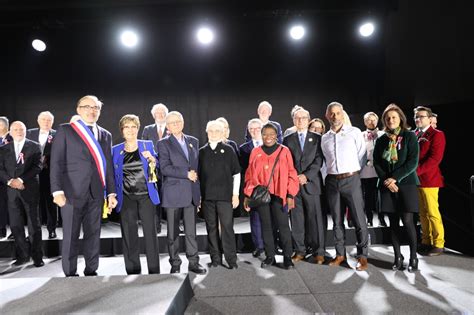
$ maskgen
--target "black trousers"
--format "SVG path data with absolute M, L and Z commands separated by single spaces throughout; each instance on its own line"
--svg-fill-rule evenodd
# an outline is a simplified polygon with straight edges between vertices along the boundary
M 364 211 L 364 207 L 360 176 L 356 174 L 350 177 L 342 179 L 338 179 L 332 175 L 328 175 L 325 180 L 326 188 L 326 193 L 334 224 L 335 249 L 338 256 L 346 256 L 345 243 L 345 231 L 343 221 L 344 214 L 341 208 L 341 199 L 348 206 L 356 232 L 357 244 L 357 257 L 367 257 L 368 253 L 368 234 L 366 218 Z
M 198 248 L 196 238 L 196 208 L 192 205 L 182 208 L 166 208 L 167 220 L 167 231 L 168 249 L 170 257 L 169 261 L 172 266 L 180 266 L 182 262 L 179 256 L 179 222 L 182 215 L 184 224 L 185 239 L 186 255 L 189 262 L 189 266 L 197 265 L 199 263 Z
M 61 209 L 63 224 L 62 260 L 63 273 L 67 276 L 76 274 L 77 268 L 77 259 L 79 251 L 79 238 L 82 225 L 83 234 L 82 249 L 86 267 L 84 273 L 90 273 L 94 272 L 98 269 L 100 249 L 100 240 L 101 220 L 102 210 L 104 202 L 103 198 L 95 199 L 90 196 L 82 199 L 68 199 L 65 205 Z
M 310 246 L 315 251 L 312 253 L 319 255 L 324 256 L 325 252 L 325 231 L 324 222 L 320 200 L 320 195 L 309 195 L 304 188 L 300 186 L 300 190 L 295 199 L 295 209 L 291 210 L 290 215 L 292 226 L 291 231 L 296 254 L 305 255 L 306 251 L 306 245 Z
M 22 191 L 8 187 L 7 189 L 8 201 L 8 207 L 10 222 L 10 227 L 15 239 L 16 258 L 24 259 L 30 257 L 30 249 L 31 251 L 31 257 L 35 260 L 39 260 L 43 257 L 42 246 L 42 238 L 41 227 L 38 208 L 38 193 L 29 191 L 28 190 Z M 25 211 L 28 228 L 29 240 L 30 244 L 26 243 L 26 238 L 24 230 L 24 226 L 25 218 L 23 214 L 22 207 Z M 38 189 L 38 186 L 34 186 L 30 189 Z
M 155 274 L 160 273 L 160 268 L 158 238 L 156 234 L 155 213 L 156 207 L 151 201 L 148 195 L 129 195 L 123 194 L 123 203 L 120 214 L 123 253 L 125 264 L 127 274 L 141 274 L 140 251 L 140 246 L 138 232 L 138 220 L 141 219 L 145 243 L 145 250 L 149 274 Z
M 371 222 L 373 221 L 373 213 L 377 211 L 377 206 L 378 192 L 377 185 L 378 177 L 372 178 L 362 178 L 361 180 L 364 199 L 364 208 L 368 221 Z
M 57 226 L 58 218 L 58 207 L 54 204 L 50 186 L 49 170 L 43 170 L 39 176 L 40 188 L 39 205 L 40 213 L 42 218 L 41 222 L 46 222 L 48 231 L 50 232 L 55 230 Z
M 235 235 L 233 227 L 233 211 L 231 202 L 227 201 L 221 201 L 205 200 L 202 203 L 204 217 L 206 222 L 206 226 L 208 234 L 209 250 L 212 261 L 221 262 L 222 258 L 221 243 L 225 259 L 226 259 L 227 263 L 235 263 L 237 260 Z M 220 222 L 222 242 L 220 241 L 218 223 Z
M 275 253 L 275 243 L 273 231 L 274 229 L 272 225 L 272 216 L 279 232 L 279 236 L 283 251 L 284 256 L 291 257 L 292 253 L 291 232 L 290 233 L 288 213 L 284 211 L 281 198 L 271 195 L 271 203 L 264 205 L 257 208 L 261 219 L 263 238 L 266 255 L 268 257 L 274 257 Z
M 5 229 L 8 224 L 9 221 L 8 216 L 8 206 L 7 189 L 7 185 L 3 183 L 0 183 L 0 229 Z

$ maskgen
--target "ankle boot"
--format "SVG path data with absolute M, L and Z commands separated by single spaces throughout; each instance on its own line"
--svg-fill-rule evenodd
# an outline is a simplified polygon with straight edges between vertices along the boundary
M 409 261 L 408 271 L 413 273 L 414 272 L 418 271 L 418 258 L 410 258 Z
M 293 265 L 292 259 L 291 257 L 285 256 L 284 259 L 283 265 L 285 269 L 295 268 L 294 267 L 294 263 Z
M 392 266 L 392 270 L 394 271 L 398 270 L 402 270 L 403 267 L 404 257 L 405 256 L 401 255 L 399 256 L 395 256 L 395 260 L 393 265 Z

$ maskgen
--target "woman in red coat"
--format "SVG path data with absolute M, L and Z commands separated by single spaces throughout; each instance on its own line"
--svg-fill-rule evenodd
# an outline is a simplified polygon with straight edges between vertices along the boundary
M 256 186 L 261 185 L 265 186 L 268 185 L 273 166 L 279 156 L 273 175 L 268 188 L 271 195 L 271 202 L 256 208 L 259 214 L 261 219 L 266 258 L 261 265 L 262 268 L 275 264 L 275 248 L 272 224 L 272 217 L 277 226 L 282 244 L 284 256 L 284 267 L 288 269 L 294 266 L 291 259 L 292 251 L 292 243 L 287 210 L 290 211 L 294 208 L 294 196 L 299 192 L 299 183 L 291 154 L 288 148 L 277 143 L 277 128 L 272 124 L 268 123 L 262 129 L 263 146 L 258 147 L 253 149 L 250 156 L 249 163 L 245 176 L 244 201 L 244 207 L 248 212 L 250 209 L 248 196 L 251 196 L 252 192 Z

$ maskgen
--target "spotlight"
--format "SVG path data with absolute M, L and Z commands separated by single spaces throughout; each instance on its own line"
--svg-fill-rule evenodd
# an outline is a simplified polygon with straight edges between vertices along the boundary
M 291 38 L 295 40 L 299 40 L 303 38 L 305 34 L 305 30 L 303 26 L 299 25 L 291 27 L 290 31 L 289 31 Z
M 32 41 L 32 47 L 36 50 L 40 52 L 43 52 L 46 48 L 46 43 L 39 39 L 36 39 Z
M 364 37 L 368 37 L 372 35 L 375 29 L 374 24 L 372 23 L 366 23 L 362 25 L 361 25 L 359 29 L 359 31 L 360 35 Z
M 197 40 L 202 44 L 207 45 L 213 42 L 214 38 L 214 33 L 211 29 L 206 27 L 203 27 L 199 29 L 196 34 Z
M 120 38 L 123 45 L 127 47 L 132 48 L 136 46 L 138 42 L 138 37 L 136 33 L 128 30 L 123 32 L 122 33 Z

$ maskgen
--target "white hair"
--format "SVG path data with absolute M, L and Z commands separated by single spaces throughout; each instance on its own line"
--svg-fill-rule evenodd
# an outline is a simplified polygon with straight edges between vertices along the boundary
M 221 121 L 217 120 L 212 120 L 208 122 L 206 126 L 206 132 L 208 132 L 211 127 L 217 127 L 218 130 L 222 132 L 224 132 L 224 125 Z
M 153 106 L 151 110 L 151 113 L 154 118 L 154 116 L 157 110 L 161 108 L 164 109 L 165 113 L 165 117 L 167 115 L 169 111 L 168 110 L 167 106 L 161 103 L 160 103 L 153 105 Z
M 260 102 L 260 103 L 257 110 L 260 110 L 261 107 L 266 106 L 272 111 L 272 105 L 267 101 L 264 101 Z
M 378 122 L 379 118 L 378 115 L 374 112 L 367 112 L 363 117 L 364 121 L 366 121 L 370 116 L 374 116 Z
M 166 116 L 166 122 L 168 121 L 169 117 L 173 116 L 177 116 L 178 117 L 184 122 L 184 119 L 181 113 L 177 111 L 173 111 L 169 112 Z
M 38 115 L 38 119 L 42 116 L 49 116 L 53 121 L 54 119 L 54 115 L 49 111 L 42 111 L 44 112 L 40 112 Z
M 256 123 L 260 125 L 260 127 L 263 127 L 263 122 L 258 118 L 254 118 L 252 119 L 251 119 L 248 121 L 247 128 L 252 124 Z

